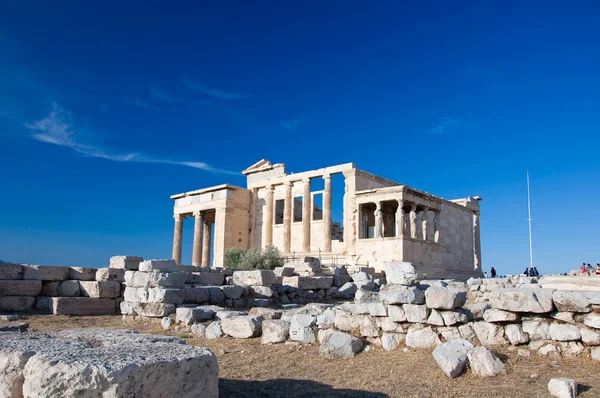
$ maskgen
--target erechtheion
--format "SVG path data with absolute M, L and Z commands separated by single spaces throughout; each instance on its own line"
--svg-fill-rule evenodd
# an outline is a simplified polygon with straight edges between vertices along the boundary
M 381 271 L 387 261 L 411 261 L 417 268 L 419 273 L 428 278 L 465 278 L 481 276 L 480 215 L 479 196 L 449 201 L 358 169 L 353 162 L 300 173 L 286 173 L 286 164 L 273 164 L 267 160 L 261 160 L 242 172 L 247 178 L 247 188 L 225 184 L 170 196 L 175 200 L 174 210 L 175 224 L 173 248 L 173 259 L 181 264 L 183 227 L 185 218 L 194 217 L 193 265 L 209 266 L 223 267 L 225 249 L 236 246 L 245 249 L 274 245 L 286 256 L 319 256 L 325 264 L 329 261 L 341 264 L 367 265 Z M 335 174 L 343 176 L 344 190 L 337 198 L 343 205 L 343 220 L 332 220 L 332 178 Z M 322 180 L 323 190 L 310 189 L 316 180 Z

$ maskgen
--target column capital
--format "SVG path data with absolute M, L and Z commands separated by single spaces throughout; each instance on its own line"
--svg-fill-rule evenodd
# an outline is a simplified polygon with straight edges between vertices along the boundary
M 180 214 L 174 214 L 173 217 L 176 221 L 182 221 L 186 219 L 187 217 L 186 215 Z
M 413 203 L 411 205 L 411 211 L 415 211 L 417 207 L 417 204 Z
M 265 188 L 267 191 L 271 191 L 271 193 L 274 189 L 273 185 L 271 184 L 269 184 L 265 186 Z
M 203 216 L 202 211 L 198 210 L 193 212 L 193 216 L 196 218 L 201 217 Z
M 293 184 L 293 182 L 291 181 L 284 181 L 283 184 L 286 188 L 289 187 L 291 188 Z
M 308 177 L 305 178 L 303 178 L 302 181 L 304 184 L 310 184 L 310 180 L 312 180 Z
M 331 174 L 327 173 L 325 174 L 323 174 L 322 178 L 325 180 L 330 180 L 331 178 Z

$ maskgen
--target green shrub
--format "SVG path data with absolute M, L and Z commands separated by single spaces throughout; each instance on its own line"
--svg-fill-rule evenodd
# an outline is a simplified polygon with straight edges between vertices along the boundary
M 242 268 L 242 263 L 244 259 L 245 254 L 244 250 L 238 247 L 232 247 L 225 250 L 224 258 L 225 268 Z
M 265 248 L 263 255 L 264 261 L 264 268 L 271 270 L 275 269 L 276 267 L 280 267 L 284 265 L 284 260 L 281 256 L 279 250 L 274 246 L 270 245 Z
M 240 268 L 249 269 L 262 269 L 264 266 L 264 259 L 260 249 L 256 248 L 250 248 L 244 255 Z

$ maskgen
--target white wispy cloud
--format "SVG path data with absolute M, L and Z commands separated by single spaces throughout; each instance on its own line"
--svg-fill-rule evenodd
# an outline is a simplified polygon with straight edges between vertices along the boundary
M 149 105 L 149 103 L 143 99 L 139 97 L 134 97 L 132 98 L 128 98 L 124 99 L 124 102 L 130 105 L 142 107 L 148 107 Z
M 432 134 L 437 135 L 445 133 L 448 130 L 453 127 L 471 127 L 474 125 L 469 121 L 464 119 L 458 118 L 447 118 L 449 117 L 443 119 L 441 123 L 434 128 L 426 131 L 427 134 Z
M 217 98 L 224 99 L 240 99 L 252 97 L 248 94 L 238 92 L 228 91 L 212 88 L 202 84 L 192 79 L 184 78 L 184 83 L 189 89 L 209 95 Z
M 177 96 L 173 96 L 162 91 L 158 88 L 154 86 L 150 86 L 149 90 L 152 96 L 157 99 L 166 102 L 175 102 L 184 100 L 182 98 Z
M 285 129 L 287 130 L 291 130 L 296 129 L 300 125 L 302 118 L 300 117 L 297 118 L 292 120 L 286 120 L 280 121 L 280 125 Z
M 36 140 L 47 143 L 70 148 L 73 150 L 86 156 L 100 158 L 113 161 L 124 162 L 155 163 L 178 165 L 190 167 L 216 173 L 238 175 L 239 173 L 229 171 L 216 168 L 204 162 L 182 161 L 163 159 L 134 152 L 123 154 L 119 154 L 104 150 L 95 146 L 84 144 L 78 141 L 71 114 L 56 103 L 53 103 L 52 111 L 45 118 L 30 123 L 26 123 L 25 127 L 35 132 L 32 136 Z

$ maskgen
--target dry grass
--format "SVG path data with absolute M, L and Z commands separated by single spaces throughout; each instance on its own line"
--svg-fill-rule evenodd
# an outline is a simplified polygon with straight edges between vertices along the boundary
M 318 355 L 318 345 L 299 347 L 285 344 L 262 346 L 259 339 L 239 340 L 224 338 L 213 340 L 187 338 L 188 344 L 207 346 L 217 355 L 220 369 L 220 390 L 223 397 L 353 397 L 548 397 L 547 384 L 550 378 L 565 377 L 576 379 L 580 385 L 581 397 L 600 397 L 600 362 L 591 361 L 589 357 L 565 358 L 555 366 L 551 366 L 551 360 L 534 354 L 528 358 L 518 358 L 514 352 L 499 350 L 507 359 L 506 373 L 492 378 L 480 378 L 468 372 L 456 379 L 449 379 L 440 371 L 432 357 L 431 350 L 412 350 L 406 353 L 399 349 L 389 352 L 376 348 L 347 360 L 326 360 Z M 35 316 L 27 319 L 31 330 L 56 330 L 85 327 L 105 327 L 134 329 L 144 333 L 165 334 L 184 337 L 182 331 L 172 330 L 164 332 L 157 321 L 123 321 L 120 316 L 89 317 Z M 537 378 L 531 378 L 531 374 L 538 374 Z

